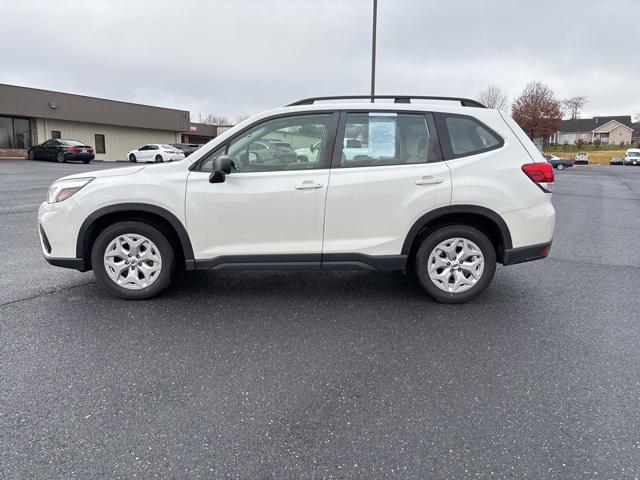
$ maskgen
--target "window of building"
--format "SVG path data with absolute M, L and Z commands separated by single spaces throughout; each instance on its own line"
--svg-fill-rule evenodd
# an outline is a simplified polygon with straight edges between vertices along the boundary
M 411 114 L 388 112 L 366 112 L 362 113 L 347 113 L 340 166 L 349 168 L 358 167 L 397 165 L 424 163 L 440 159 L 433 147 L 433 139 L 427 121 L 427 117 L 424 113 Z
M 6 117 L 0 117 L 0 148 L 10 149 L 14 148 L 13 121 L 12 118 Z
M 31 135 L 30 122 L 28 119 L 14 118 L 13 121 L 14 126 L 15 144 L 15 148 L 22 149 L 26 149 L 31 147 Z
M 0 148 L 14 149 L 26 149 L 32 147 L 31 138 L 30 119 L 7 117 L 0 117 Z
M 52 130 L 51 133 L 51 138 L 54 139 L 60 139 L 61 137 L 61 133 L 60 131 Z
M 105 142 L 105 135 L 103 134 L 95 134 L 95 153 L 98 154 L 104 154 L 106 153 Z

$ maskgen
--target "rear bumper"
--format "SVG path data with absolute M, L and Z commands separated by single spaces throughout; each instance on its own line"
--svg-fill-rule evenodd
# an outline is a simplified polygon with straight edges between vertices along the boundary
M 548 256 L 549 252 L 550 252 L 551 242 L 546 243 L 510 249 L 505 250 L 503 258 L 503 265 L 511 265 L 536 260 L 542 259 Z
M 68 152 L 64 154 L 66 160 L 94 160 L 96 156 L 92 153 L 78 153 Z

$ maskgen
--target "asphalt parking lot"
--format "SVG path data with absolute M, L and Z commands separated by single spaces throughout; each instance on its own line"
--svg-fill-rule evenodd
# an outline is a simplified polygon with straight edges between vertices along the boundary
M 66 174 L 124 165 L 0 161 L 0 478 L 478 478 L 639 478 L 640 468 L 640 167 L 581 166 L 557 173 L 554 200 L 559 217 L 551 256 L 544 261 L 498 268 L 493 284 L 477 301 L 464 305 L 437 305 L 401 273 L 199 272 L 185 275 L 167 293 L 152 301 L 130 302 L 114 298 L 95 282 L 93 275 L 51 267 L 41 258 L 35 213 L 51 181 Z

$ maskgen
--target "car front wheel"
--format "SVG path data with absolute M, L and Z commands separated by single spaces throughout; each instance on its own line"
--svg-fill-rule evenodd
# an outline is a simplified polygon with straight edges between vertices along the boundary
M 107 289 L 116 295 L 126 299 L 146 299 L 155 296 L 168 286 L 173 272 L 175 258 L 173 249 L 167 237 L 159 230 L 153 226 L 139 221 L 123 221 L 110 226 L 101 232 L 94 243 L 91 255 L 91 261 L 95 276 Z
M 29 150 L 27 156 L 29 160 L 35 160 L 35 152 L 33 150 Z
M 563 164 L 559 163 L 561 164 L 558 164 L 556 168 L 559 170 L 561 170 L 565 168 Z
M 477 229 L 466 225 L 452 225 L 439 228 L 424 237 L 415 257 L 415 270 L 421 285 L 428 294 L 437 301 L 445 303 L 463 303 L 476 297 L 488 286 L 494 275 L 496 267 L 496 256 L 494 248 L 487 236 Z

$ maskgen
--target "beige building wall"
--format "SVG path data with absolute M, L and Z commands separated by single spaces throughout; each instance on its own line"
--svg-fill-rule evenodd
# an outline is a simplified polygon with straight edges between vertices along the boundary
M 180 143 L 180 132 L 175 132 L 127 127 L 83 123 L 60 120 L 40 118 L 36 120 L 37 143 L 41 143 L 51 138 L 51 130 L 61 131 L 61 138 L 72 139 L 88 144 L 95 148 L 95 134 L 101 134 L 105 136 L 105 154 L 96 154 L 96 159 L 109 161 L 126 160 L 129 151 L 148 143 Z
M 617 122 L 611 121 L 602 125 L 593 131 L 596 133 L 609 133 L 609 138 L 607 143 L 612 144 L 619 145 L 622 141 L 626 144 L 630 143 L 632 138 L 632 130 L 623 125 L 622 125 Z
M 632 131 L 624 126 L 619 125 L 609 132 L 609 143 L 619 145 L 622 141 L 626 144 L 631 143 L 632 135 Z

